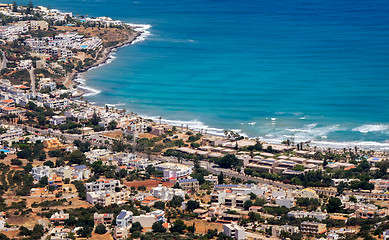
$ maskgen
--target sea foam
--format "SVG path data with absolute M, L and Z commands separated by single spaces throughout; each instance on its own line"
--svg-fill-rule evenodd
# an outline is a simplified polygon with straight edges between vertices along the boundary
M 376 132 L 380 132 L 385 131 L 389 129 L 389 127 L 388 125 L 380 124 L 368 124 L 353 128 L 352 131 L 357 131 L 363 133 Z

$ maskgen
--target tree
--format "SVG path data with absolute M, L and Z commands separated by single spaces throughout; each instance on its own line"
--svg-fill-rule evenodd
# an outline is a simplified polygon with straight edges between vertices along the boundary
M 186 226 L 182 219 L 177 219 L 173 224 L 170 230 L 173 234 L 175 232 L 182 234 L 183 232 L 186 228 Z
M 8 238 L 5 234 L 1 233 L 0 234 L 0 240 L 10 240 L 10 238 Z
M 116 121 L 113 121 L 109 122 L 109 123 L 107 127 L 108 130 L 112 130 L 116 129 L 116 128 L 118 124 Z
M 90 123 L 95 126 L 99 124 L 98 123 L 102 120 L 101 119 L 97 114 L 95 111 L 94 113 L 91 119 L 90 118 Z
M 195 227 L 195 223 L 194 221 L 192 226 L 187 226 L 187 228 L 188 232 L 195 233 L 196 228 Z
M 33 10 L 33 6 L 34 8 L 32 1 L 30 0 L 27 6 L 26 13 L 27 14 L 31 14 Z
M 231 169 L 229 168 L 236 167 L 242 165 L 242 161 L 238 159 L 235 155 L 231 154 L 228 154 L 218 160 L 217 161 L 216 163 L 221 167 Z
M 27 228 L 23 226 L 22 225 L 19 229 L 20 233 L 19 231 L 18 236 L 29 236 L 31 235 L 31 231 Z
M 95 233 L 100 234 L 105 234 L 107 231 L 106 227 L 105 226 L 105 225 L 100 223 L 96 228 L 95 231 Z
M 340 199 L 335 197 L 331 197 L 328 202 L 327 207 L 327 209 L 329 213 L 334 213 L 341 209 L 342 203 Z
M 163 210 L 165 209 L 165 202 L 161 201 L 158 201 L 154 203 L 154 208 L 160 209 Z
M 350 195 L 352 196 L 349 196 L 349 201 L 352 202 L 357 203 L 357 199 L 354 195 Z
M 31 233 L 31 239 L 41 239 L 41 238 L 44 234 L 44 229 L 42 225 L 36 224 L 33 229 Z
M 218 184 L 223 184 L 224 182 L 224 176 L 222 171 L 221 171 L 218 176 Z
M 245 210 L 249 210 L 249 208 L 253 206 L 253 204 L 251 200 L 246 200 L 243 205 L 243 206 Z
M 250 192 L 249 194 L 250 196 L 250 200 L 255 200 L 257 197 L 258 196 L 254 193 Z
M 182 202 L 185 200 L 180 196 L 174 196 L 170 202 L 170 206 L 173 207 L 180 207 Z
M 266 204 L 266 199 L 262 198 L 257 198 L 254 203 L 253 205 L 256 206 L 262 206 Z
M 125 150 L 127 147 L 124 143 L 123 141 L 114 140 L 112 146 L 112 150 L 115 152 L 121 152 L 125 151 Z
M 69 156 L 69 163 L 74 164 L 80 164 L 86 160 L 86 157 L 84 153 L 79 150 L 76 150 L 72 152 Z
M 48 167 L 53 168 L 55 164 L 51 161 L 50 160 L 43 163 L 45 164 L 42 165 L 46 166 L 50 166 Z
M 155 233 L 162 233 L 166 232 L 166 228 L 164 226 L 163 228 L 163 223 L 160 221 L 156 222 L 152 225 L 152 231 Z
M 190 212 L 191 212 L 196 209 L 200 207 L 200 205 L 198 201 L 190 200 L 187 203 L 187 205 L 186 210 Z
M 12 6 L 12 11 L 15 12 L 19 11 L 18 10 L 18 5 L 14 0 Z
M 133 222 L 131 229 L 130 227 L 130 232 L 132 233 L 136 231 L 141 231 L 143 228 L 139 222 L 135 222 L 134 224 Z
M 339 194 L 343 194 L 344 191 L 347 186 L 348 185 L 343 182 L 341 182 L 337 187 L 337 193 Z
M 48 177 L 46 176 L 44 176 L 40 178 L 39 183 L 39 184 L 43 186 L 47 186 L 48 184 Z
M 293 170 L 298 171 L 304 171 L 305 167 L 306 166 L 298 164 L 294 166 L 293 169 Z

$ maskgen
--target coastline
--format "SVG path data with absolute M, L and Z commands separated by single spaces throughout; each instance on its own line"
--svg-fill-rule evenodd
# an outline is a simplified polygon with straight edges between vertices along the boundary
M 82 74 L 90 70 L 109 64 L 114 58 L 115 49 L 134 44 L 145 39 L 151 32 L 147 31 L 151 26 L 150 25 L 134 24 L 127 24 L 127 25 L 131 26 L 136 33 L 135 35 L 130 35 L 128 39 L 113 46 L 105 48 L 101 55 L 104 55 L 93 64 L 79 71 L 72 72 L 68 77 L 70 79 L 72 88 L 76 87 L 76 94 L 73 94 L 74 97 L 88 96 L 98 94 L 102 91 L 92 88 L 87 85 L 86 80 L 81 77 Z M 301 140 L 301 142 L 307 143 L 312 147 L 316 147 L 323 150 L 328 148 L 337 149 L 356 147 L 366 150 L 389 151 L 389 142 L 361 141 L 338 142 L 325 140 L 310 139 L 308 140 Z M 224 129 L 208 126 L 207 124 L 197 120 L 180 120 L 162 119 L 162 123 L 177 127 L 186 126 L 191 130 L 197 132 L 206 132 L 207 135 L 212 136 L 223 136 Z M 240 129 L 231 129 L 235 132 L 250 139 L 259 139 L 260 141 L 272 144 L 281 144 L 282 140 L 276 139 L 270 139 L 263 136 L 259 137 L 250 137 Z M 145 119 L 150 119 L 157 123 L 159 117 L 153 116 L 148 116 L 140 114 L 139 116 Z M 110 105 L 103 102 L 99 102 L 98 105 Z M 247 123 L 250 125 L 253 123 Z M 300 142 L 299 140 L 295 142 Z
M 92 69 L 100 67 L 110 63 L 108 60 L 113 59 L 112 55 L 116 49 L 130 45 L 135 43 L 144 39 L 146 37 L 143 35 L 147 35 L 151 34 L 146 30 L 151 27 L 150 25 L 134 24 L 126 24 L 132 27 L 135 34 L 128 35 L 128 39 L 113 46 L 108 47 L 104 47 L 104 49 L 101 53 L 102 57 L 98 59 L 95 63 L 80 70 L 75 70 L 68 75 L 66 81 L 70 81 L 65 84 L 68 88 L 72 88 L 76 87 L 77 92 L 73 93 L 73 97 L 81 97 L 86 95 L 91 92 L 89 88 L 85 85 L 85 81 L 82 80 L 82 78 L 79 78 L 82 74 Z

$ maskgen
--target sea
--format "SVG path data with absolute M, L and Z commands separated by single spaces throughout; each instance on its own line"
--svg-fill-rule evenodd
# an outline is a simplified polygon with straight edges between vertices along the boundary
M 161 117 L 163 122 L 196 129 L 209 133 L 223 135 L 225 130 L 237 132 L 242 135 L 278 144 L 287 139 L 321 147 L 346 148 L 355 146 L 366 149 L 389 150 L 389 0 L 225 0 L 88 0 L 33 0 L 34 5 L 42 5 L 83 16 L 108 16 L 128 23 L 143 24 L 144 34 L 135 44 L 120 48 L 112 54 L 108 64 L 93 69 L 79 76 L 84 88 L 90 89 L 85 99 L 100 105 L 108 104 L 154 119 Z M 16 1 L 26 5 L 28 1 Z

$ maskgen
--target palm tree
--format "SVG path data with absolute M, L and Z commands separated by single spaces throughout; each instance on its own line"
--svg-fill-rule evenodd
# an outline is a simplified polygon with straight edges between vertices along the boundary
M 159 120 L 161 126 L 161 121 L 162 117 L 160 115 Z

